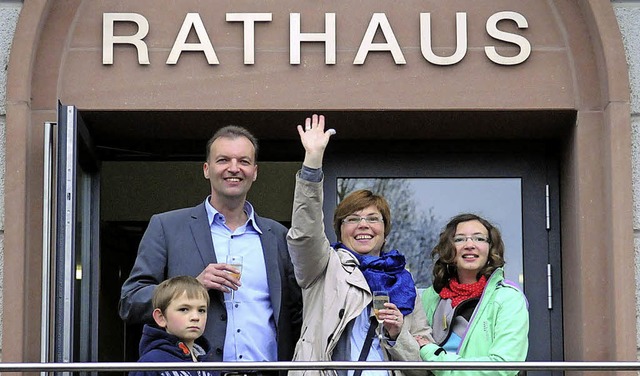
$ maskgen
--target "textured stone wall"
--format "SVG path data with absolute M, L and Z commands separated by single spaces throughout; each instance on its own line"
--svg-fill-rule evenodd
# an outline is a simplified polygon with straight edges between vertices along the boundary
M 640 303 L 640 1 L 612 1 L 622 34 L 628 62 L 631 90 L 632 152 L 633 174 L 634 217 L 634 243 L 636 258 L 636 300 Z M 3 308 L 2 304 L 4 260 L 4 190 L 5 156 L 6 91 L 7 68 L 12 40 L 22 5 L 22 1 L 12 0 L 0 0 L 0 346 L 3 327 L 2 316 Z M 640 328 L 640 307 L 636 306 L 636 313 L 638 320 L 638 328 Z M 638 347 L 640 350 L 640 330 L 637 334 Z M 0 362 L 2 352 L 0 347 Z
M 627 57 L 631 90 L 631 109 L 632 143 L 633 187 L 634 207 L 634 239 L 636 274 L 636 306 L 637 328 L 640 328 L 640 294 L 640 1 L 612 1 L 622 35 Z M 640 330 L 636 334 L 639 351 L 640 349 Z M 638 356 L 640 360 L 640 350 Z
M 6 93 L 7 71 L 10 50 L 19 14 L 22 7 L 22 1 L 4 1 L 0 0 L 0 101 L 0 362 L 2 358 L 2 351 L 1 344 L 3 323 L 2 319 L 3 315 L 3 302 L 2 298 L 3 294 L 4 258 L 4 232 L 5 228 L 4 223 L 4 187 L 5 165 L 6 155 L 5 151 L 6 119 Z

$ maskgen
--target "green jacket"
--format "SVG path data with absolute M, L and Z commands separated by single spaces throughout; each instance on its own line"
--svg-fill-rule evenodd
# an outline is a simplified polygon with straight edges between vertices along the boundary
M 423 361 L 476 361 L 480 362 L 491 361 L 525 361 L 528 349 L 528 334 L 529 326 L 528 303 L 523 293 L 517 288 L 504 282 L 504 274 L 503 269 L 499 268 L 490 276 L 482 296 L 470 321 L 468 329 L 462 340 L 457 354 L 447 353 L 437 345 L 432 343 L 421 347 L 420 354 Z M 519 371 L 499 371 L 495 370 L 475 371 L 436 370 L 432 371 L 436 376 L 481 375 L 496 375 L 505 376 L 516 375 Z M 422 300 L 429 325 L 432 325 L 434 312 L 440 300 L 439 296 L 431 286 L 422 294 Z

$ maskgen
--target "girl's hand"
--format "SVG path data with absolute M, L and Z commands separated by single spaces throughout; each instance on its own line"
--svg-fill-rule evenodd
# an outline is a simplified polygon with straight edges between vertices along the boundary
M 432 343 L 426 336 L 418 335 L 414 336 L 420 347 Z

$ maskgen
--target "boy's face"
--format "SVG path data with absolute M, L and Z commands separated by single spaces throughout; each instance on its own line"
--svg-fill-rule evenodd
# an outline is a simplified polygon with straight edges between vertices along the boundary
M 188 298 L 185 291 L 183 294 L 171 301 L 164 314 L 158 308 L 154 310 L 153 316 L 157 324 L 169 333 L 174 335 L 181 339 L 189 346 L 193 345 L 194 341 L 202 335 L 206 324 L 207 314 L 207 301 L 203 298 L 198 298 L 194 299 Z

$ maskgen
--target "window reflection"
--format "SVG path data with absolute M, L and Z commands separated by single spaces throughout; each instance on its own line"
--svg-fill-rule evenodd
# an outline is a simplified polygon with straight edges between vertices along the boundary
M 351 192 L 358 189 L 368 189 L 383 196 L 388 200 L 392 214 L 392 230 L 385 245 L 387 251 L 390 247 L 397 249 L 407 257 L 407 267 L 413 275 L 418 288 L 425 288 L 431 285 L 432 260 L 430 254 L 444 225 L 455 215 L 465 212 L 471 212 L 486 218 L 500 229 L 505 245 L 505 270 L 506 278 L 523 286 L 522 208 L 521 185 L 521 178 L 446 178 L 442 179 L 428 178 L 338 178 L 337 183 L 337 198 L 338 202 Z

